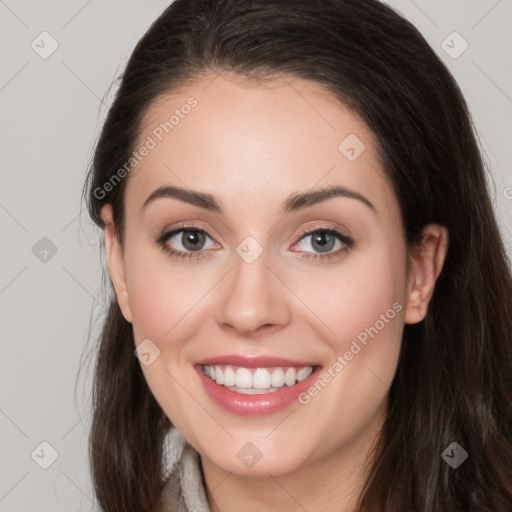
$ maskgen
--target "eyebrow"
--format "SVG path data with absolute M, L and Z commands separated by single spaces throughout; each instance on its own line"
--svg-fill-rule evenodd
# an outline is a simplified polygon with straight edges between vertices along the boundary
M 376 213 L 376 208 L 366 197 L 350 189 L 339 186 L 332 186 L 318 190 L 292 194 L 286 200 L 281 206 L 279 210 L 282 213 L 287 213 L 294 212 L 324 201 L 334 197 L 342 197 L 359 200 Z M 173 198 L 192 205 L 197 206 L 206 210 L 221 214 L 224 212 L 220 202 L 212 195 L 208 193 L 172 186 L 163 186 L 153 191 L 143 204 L 142 209 L 146 208 L 151 202 L 161 198 Z

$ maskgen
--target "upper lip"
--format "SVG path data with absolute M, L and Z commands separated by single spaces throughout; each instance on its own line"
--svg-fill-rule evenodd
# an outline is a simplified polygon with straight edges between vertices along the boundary
M 319 366 L 318 363 L 312 362 L 306 362 L 296 361 L 285 358 L 269 356 L 244 356 L 233 354 L 229 355 L 223 355 L 200 360 L 195 364 L 212 366 L 215 365 L 230 365 L 251 368 L 280 367 L 278 366 L 293 367 L 300 367 Z

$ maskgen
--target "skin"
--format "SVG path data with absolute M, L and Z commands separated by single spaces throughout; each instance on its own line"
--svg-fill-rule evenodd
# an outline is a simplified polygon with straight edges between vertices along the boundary
M 421 247 L 407 248 L 398 202 L 379 162 L 377 141 L 362 121 L 316 83 L 286 77 L 263 83 L 248 82 L 227 73 L 211 76 L 156 100 L 146 114 L 139 143 L 193 95 L 199 103 L 138 165 L 128 179 L 125 195 L 125 247 L 120 247 L 109 204 L 102 210 L 109 270 L 123 315 L 132 324 L 136 345 L 149 338 L 161 352 L 150 366 L 141 366 L 151 391 L 175 427 L 200 454 L 211 512 L 299 510 L 352 511 L 371 460 L 370 451 L 386 417 L 389 388 L 396 370 L 404 324 L 423 320 L 446 254 L 448 235 L 446 228 L 432 223 L 424 228 Z M 192 364 L 201 359 L 226 354 L 282 356 L 305 362 L 318 361 L 327 370 L 366 327 L 373 326 L 397 302 L 402 308 L 306 406 L 296 402 L 275 414 L 246 418 L 228 413 L 212 402 L 202 387 Z M 153 239 L 190 221 L 208 232 L 200 259 L 175 259 L 161 249 Z M 374 204 L 375 212 L 356 198 L 334 197 L 300 211 L 283 214 L 278 208 L 290 195 L 333 185 L 344 186 L 361 194 Z M 216 195 L 225 213 L 214 213 L 172 198 L 160 198 L 141 209 L 148 196 L 161 185 L 176 185 Z M 329 260 L 307 258 L 320 254 L 309 235 L 300 240 L 305 227 L 336 227 L 353 238 L 356 245 L 349 250 L 340 240 L 329 252 L 335 256 Z M 337 148 L 349 134 L 355 134 L 367 147 L 352 163 Z M 262 245 L 263 253 L 249 264 L 235 250 L 248 235 Z M 263 454 L 260 460 L 248 469 L 236 454 L 249 441 Z M 180 234 L 167 241 L 175 250 L 186 251 Z

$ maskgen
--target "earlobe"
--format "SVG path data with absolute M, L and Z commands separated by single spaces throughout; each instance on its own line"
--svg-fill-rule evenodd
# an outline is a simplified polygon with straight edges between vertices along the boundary
M 429 224 L 423 228 L 420 242 L 409 251 L 409 272 L 407 286 L 407 296 L 404 323 L 413 324 L 422 321 L 427 313 L 429 303 L 433 294 L 436 281 L 442 270 L 448 249 L 449 237 L 447 228 L 438 224 Z
M 129 297 L 126 282 L 124 261 L 122 251 L 117 237 L 114 223 L 112 206 L 106 203 L 101 210 L 101 216 L 105 227 L 104 231 L 105 247 L 109 271 L 118 303 L 124 317 L 128 322 L 132 322 L 132 316 L 129 304 Z

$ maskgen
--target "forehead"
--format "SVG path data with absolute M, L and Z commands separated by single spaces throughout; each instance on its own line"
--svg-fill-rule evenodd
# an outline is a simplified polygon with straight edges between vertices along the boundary
M 145 116 L 135 148 L 152 147 L 137 164 L 127 184 L 126 200 L 141 206 L 152 191 L 163 185 L 173 185 L 207 191 L 227 202 L 237 202 L 239 207 L 261 207 L 262 201 L 268 206 L 281 204 L 291 193 L 340 184 L 372 198 L 371 202 L 393 202 L 392 192 L 379 161 L 377 140 L 362 120 L 317 83 L 288 76 L 261 83 L 244 81 L 231 75 L 210 75 L 172 93 L 162 96 L 150 106 Z

